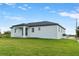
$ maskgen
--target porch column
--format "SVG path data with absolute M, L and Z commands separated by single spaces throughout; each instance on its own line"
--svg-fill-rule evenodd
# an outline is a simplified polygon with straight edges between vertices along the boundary
M 25 29 L 27 27 L 23 26 L 23 37 L 26 37 L 25 32 L 26 34 Z

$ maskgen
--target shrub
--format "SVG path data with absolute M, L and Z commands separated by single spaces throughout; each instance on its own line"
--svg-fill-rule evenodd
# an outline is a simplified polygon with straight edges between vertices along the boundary
M 66 36 L 66 34 L 63 34 L 63 36 Z
M 11 33 L 9 32 L 11 31 L 7 31 L 5 32 L 0 36 L 4 37 L 9 38 Z

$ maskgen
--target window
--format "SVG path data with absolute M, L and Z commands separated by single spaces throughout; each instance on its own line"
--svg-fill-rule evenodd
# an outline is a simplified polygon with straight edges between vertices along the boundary
M 32 32 L 34 32 L 34 28 L 32 28 Z
M 40 30 L 40 27 L 37 29 Z
M 16 34 L 16 30 L 15 28 L 15 32 Z
M 60 33 L 62 31 L 60 26 L 58 30 L 59 30 Z
M 58 30 L 60 33 L 60 26 Z
M 63 32 L 63 29 L 61 29 L 61 32 Z

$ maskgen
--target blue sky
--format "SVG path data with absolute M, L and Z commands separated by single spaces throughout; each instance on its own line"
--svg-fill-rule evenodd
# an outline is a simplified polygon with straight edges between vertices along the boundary
M 13 25 L 23 23 L 35 22 L 40 21 L 50 21 L 58 23 L 64 27 L 66 28 L 66 33 L 69 34 L 75 34 L 75 30 L 74 32 L 75 28 L 75 19 L 79 19 L 79 13 L 78 15 L 79 9 L 79 4 L 77 3 L 13 3 L 15 4 L 9 3 L 0 3 L 0 28 L 2 32 L 5 31 L 9 30 L 9 26 L 10 27 Z

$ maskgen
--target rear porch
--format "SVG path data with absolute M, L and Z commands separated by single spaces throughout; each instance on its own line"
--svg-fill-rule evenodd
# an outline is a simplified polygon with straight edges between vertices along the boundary
M 28 27 L 26 26 L 20 26 L 16 27 L 13 29 L 11 31 L 12 34 L 10 35 L 13 37 L 24 37 L 22 38 L 28 37 Z

